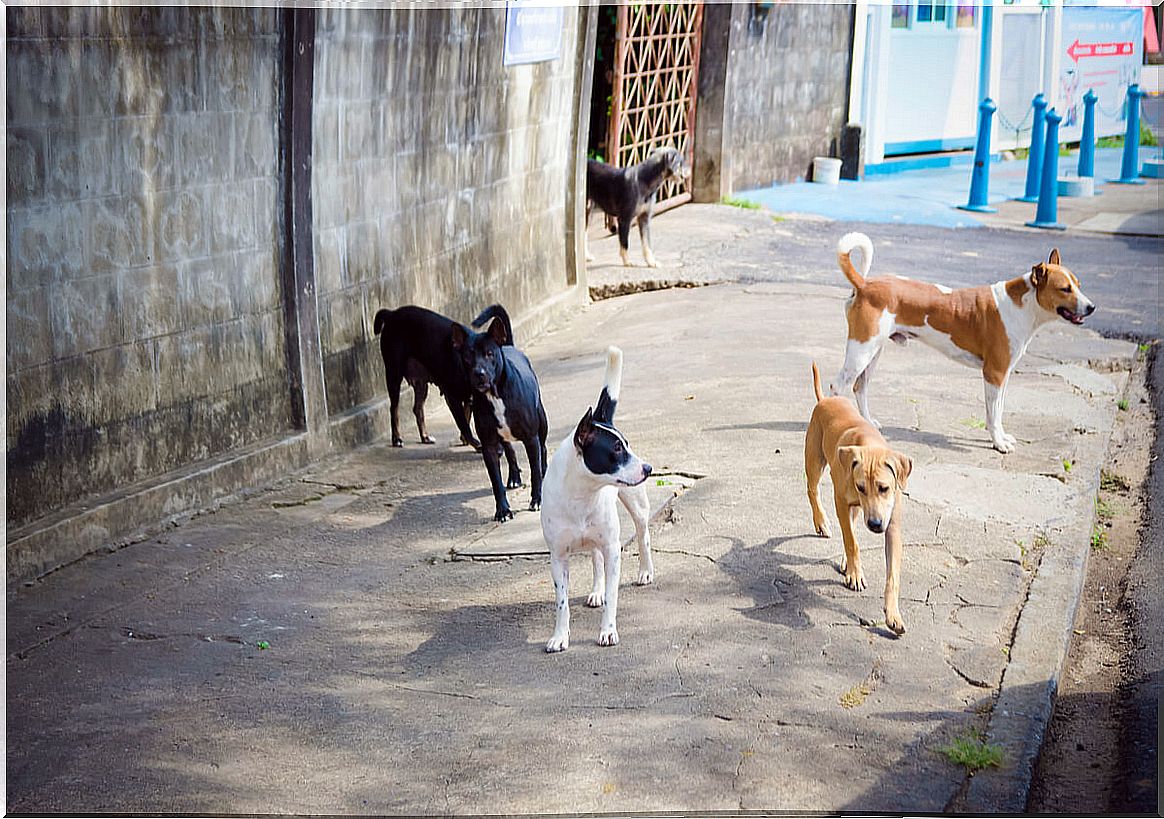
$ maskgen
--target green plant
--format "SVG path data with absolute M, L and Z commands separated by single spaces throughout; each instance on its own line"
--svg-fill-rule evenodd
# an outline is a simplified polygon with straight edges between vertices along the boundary
M 756 210 L 761 207 L 760 203 L 741 197 L 730 197 L 726 196 L 721 198 L 720 203 L 726 205 L 746 209 Z
M 1090 541 L 1091 548 L 1095 551 L 1105 551 L 1109 546 L 1106 529 L 1098 526 L 1093 529 Z
M 969 733 L 952 740 L 949 744 L 937 750 L 952 763 L 963 766 L 972 772 L 989 767 L 997 767 L 1001 765 L 1004 755 L 1002 748 L 997 745 L 988 743 L 979 736 Z
M 1111 520 L 1115 514 L 1113 506 L 1107 501 L 1102 498 L 1097 497 L 1095 504 L 1095 512 L 1100 521 L 1106 522 Z
M 1096 148 L 1121 148 L 1124 144 L 1124 138 L 1122 134 L 1117 136 L 1112 136 L 1100 137 L 1096 142 Z
M 1102 469 L 1101 476 L 1100 489 L 1108 491 L 1114 491 L 1122 493 L 1127 493 L 1130 489 L 1130 482 L 1125 478 L 1115 473 Z
M 1062 459 L 1062 465 L 1065 472 L 1070 473 L 1073 466 L 1073 461 L 1066 459 Z
M 1139 343 L 1137 350 L 1137 356 L 1138 360 L 1142 361 L 1146 359 L 1147 355 L 1151 348 L 1151 343 Z
M 1126 398 L 1122 398 L 1117 401 L 1117 406 L 1120 411 L 1127 411 L 1129 407 L 1129 403 Z
M 970 428 L 977 429 L 985 429 L 986 425 L 984 420 L 979 419 L 976 417 L 972 416 L 961 420 L 958 422 Z
M 1140 146 L 1157 147 L 1159 143 L 1153 131 L 1141 120 L 1140 127 Z
M 1051 542 L 1048 536 L 1042 532 L 1038 532 L 1033 539 L 1033 547 L 1037 549 L 1043 549 L 1051 545 Z

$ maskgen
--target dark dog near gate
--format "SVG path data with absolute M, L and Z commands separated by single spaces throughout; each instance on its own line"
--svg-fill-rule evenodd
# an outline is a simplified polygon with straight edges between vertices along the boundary
M 623 170 L 595 160 L 588 160 L 586 222 L 588 227 L 593 204 L 617 219 L 620 254 L 624 266 L 630 266 L 628 254 L 630 228 L 632 221 L 638 224 L 644 259 L 648 267 L 659 267 L 652 250 L 650 238 L 650 221 L 658 190 L 665 181 L 687 179 L 690 170 L 684 166 L 681 153 L 673 147 L 657 148 L 646 160 Z M 593 259 L 588 250 L 586 256 L 588 261 Z

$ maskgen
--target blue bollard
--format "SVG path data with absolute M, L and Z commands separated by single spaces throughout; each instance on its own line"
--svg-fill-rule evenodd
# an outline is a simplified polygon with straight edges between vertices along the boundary
M 1110 181 L 1122 184 L 1144 184 L 1144 181 L 1138 178 L 1139 171 L 1140 115 L 1140 100 L 1146 94 L 1140 88 L 1138 84 L 1132 84 L 1127 90 L 1127 128 L 1122 159 L 1121 174 L 1119 179 Z
M 1032 202 L 1038 202 L 1039 180 L 1043 160 L 1045 131 L 1045 115 L 1048 103 L 1044 95 L 1040 93 L 1034 97 L 1032 102 L 1034 113 L 1024 195 L 1017 201 Z
M 1035 220 L 1025 224 L 1028 226 L 1047 229 L 1064 230 L 1066 226 L 1057 222 L 1058 168 L 1058 130 L 1062 117 L 1053 108 L 1046 113 L 1046 134 L 1040 193 Z
M 1093 89 L 1089 89 L 1083 97 L 1084 111 L 1078 168 L 1078 177 L 1094 177 L 1095 127 L 1095 106 L 1098 98 Z
M 997 107 L 990 98 L 986 98 L 979 105 L 980 116 L 968 204 L 957 206 L 961 209 L 978 212 L 994 213 L 998 210 L 987 206 L 989 175 L 991 131 L 991 118 Z

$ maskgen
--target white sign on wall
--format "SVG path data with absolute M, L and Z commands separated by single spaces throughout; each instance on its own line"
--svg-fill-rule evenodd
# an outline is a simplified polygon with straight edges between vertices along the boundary
M 542 0 L 507 0 L 504 58 L 504 65 L 518 65 L 560 59 L 564 9 L 559 5 L 552 5 Z
M 1096 136 L 1123 134 L 1126 128 L 1125 102 L 1127 86 L 1140 80 L 1143 45 L 1143 14 L 1141 8 L 1066 6 L 1063 11 L 1062 39 L 1057 109 L 1063 118 L 1059 137 L 1062 142 L 1078 140 L 1081 134 L 1084 111 L 1083 96 L 1092 88 L 1099 99 L 1096 104 Z

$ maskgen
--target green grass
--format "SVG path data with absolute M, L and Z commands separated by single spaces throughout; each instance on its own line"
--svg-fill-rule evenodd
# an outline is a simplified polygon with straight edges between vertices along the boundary
M 720 203 L 726 205 L 745 209 L 756 210 L 761 208 L 760 203 L 741 197 L 730 197 L 726 196 L 721 198 Z
M 1122 398 L 1117 401 L 1117 406 L 1120 411 L 1127 411 L 1129 407 L 1129 402 L 1126 398 Z
M 952 740 L 948 745 L 939 748 L 938 751 L 952 763 L 963 766 L 971 772 L 977 771 L 988 767 L 999 767 L 1005 757 L 1001 746 L 988 743 L 979 736 L 967 734 Z
M 1142 361 L 1146 359 L 1147 355 L 1151 348 L 1151 343 L 1139 343 L 1137 350 L 1138 359 Z
M 1043 549 L 1051 545 L 1051 541 L 1045 533 L 1039 532 L 1033 537 L 1033 546 L 1037 549 Z
M 977 417 L 972 416 L 958 421 L 965 426 L 975 429 L 985 429 L 986 425 L 984 420 L 978 419 Z
M 1095 503 L 1095 512 L 1100 521 L 1105 522 L 1112 520 L 1115 513 L 1114 508 L 1111 503 L 1098 496 Z
M 1109 546 L 1106 529 L 1097 525 L 1093 530 L 1090 540 L 1090 544 L 1093 551 L 1105 551 Z
M 1120 135 L 1101 137 L 1096 141 L 1096 148 L 1122 148 L 1125 143 L 1125 135 Z M 1153 147 L 1159 144 L 1152 130 L 1141 120 L 1140 127 L 1140 145 L 1143 147 Z
M 1065 472 L 1070 473 L 1072 469 L 1073 465 L 1073 461 L 1066 459 L 1062 459 L 1062 465 Z
M 1125 493 L 1130 490 L 1130 482 L 1125 478 L 1115 473 L 1104 470 L 1101 473 L 1101 479 L 1100 488 L 1103 490 Z

